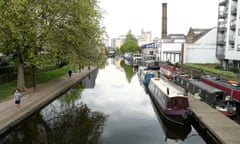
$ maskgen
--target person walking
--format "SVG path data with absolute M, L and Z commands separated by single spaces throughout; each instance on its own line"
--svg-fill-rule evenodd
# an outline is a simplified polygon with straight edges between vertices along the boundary
M 69 77 L 71 78 L 72 72 L 70 69 L 68 72 Z
M 19 92 L 19 89 L 16 89 L 15 94 L 14 92 L 15 105 L 18 111 L 20 110 L 20 106 L 22 94 Z

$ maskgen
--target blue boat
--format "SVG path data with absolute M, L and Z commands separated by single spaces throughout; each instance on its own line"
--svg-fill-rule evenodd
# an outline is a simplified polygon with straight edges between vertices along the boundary
M 140 67 L 138 71 L 138 74 L 141 85 L 142 83 L 147 90 L 148 88 L 148 86 L 152 77 L 153 79 L 155 77 L 155 73 L 153 71 L 149 70 L 145 67 Z

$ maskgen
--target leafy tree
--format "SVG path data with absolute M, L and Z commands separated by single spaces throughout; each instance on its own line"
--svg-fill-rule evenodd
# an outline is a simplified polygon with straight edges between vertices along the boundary
M 97 0 L 52 0 L 44 1 L 46 0 L 0 0 L 0 9 L 1 7 L 0 16 L 0 51 L 6 54 L 13 53 L 16 55 L 18 68 L 18 74 L 17 87 L 25 91 L 24 68 L 25 64 L 31 65 L 33 69 L 47 59 L 55 60 L 58 63 L 67 62 L 76 64 L 90 62 L 98 64 L 101 53 L 99 53 L 98 48 L 101 45 L 100 40 L 102 33 L 104 33 L 104 29 L 100 25 L 100 21 L 102 18 L 100 9 L 97 4 Z
M 17 56 L 18 72 L 18 80 L 17 87 L 23 90 L 25 89 L 24 72 L 24 64 L 26 59 L 26 55 L 32 51 L 31 49 L 36 47 L 35 43 L 37 38 L 36 36 L 36 32 L 35 28 L 36 24 L 34 13 L 32 13 L 32 8 L 29 3 L 29 5 L 27 5 L 26 1 L 12 0 L 8 1 L 6 0 L 2 0 L 0 3 L 0 10 L 1 8 L 0 15 L 0 40 L 1 44 L 0 47 L 2 52 L 5 53 L 13 53 Z
M 126 52 L 135 52 L 139 50 L 138 44 L 137 40 L 131 32 L 130 29 L 126 36 L 126 39 L 124 43 L 121 47 L 121 51 L 125 53 Z

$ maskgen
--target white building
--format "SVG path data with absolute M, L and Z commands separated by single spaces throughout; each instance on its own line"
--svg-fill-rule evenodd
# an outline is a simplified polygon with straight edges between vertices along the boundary
M 219 4 L 218 21 L 217 42 L 216 57 L 220 60 L 221 64 L 225 70 L 230 70 L 228 69 L 232 66 L 239 68 L 240 66 L 240 2 L 237 0 L 220 0 Z
M 162 62 L 166 62 L 168 61 L 174 64 L 176 63 L 180 63 L 181 59 L 181 55 L 182 43 L 186 42 L 185 41 L 185 35 L 181 34 L 169 34 L 167 37 L 167 39 L 160 39 L 158 46 L 158 51 L 156 51 L 156 59 Z
M 154 53 L 156 55 L 156 59 L 159 61 L 164 62 L 170 62 L 173 64 L 177 63 L 181 64 L 188 63 L 219 63 L 219 61 L 216 56 L 216 43 L 217 27 L 210 29 L 196 29 L 190 28 L 188 33 L 186 37 L 182 34 L 171 34 L 167 36 L 167 39 L 161 39 L 157 42 L 156 46 L 157 48 Z
M 155 54 L 155 52 L 157 49 L 156 43 L 154 42 L 146 44 L 145 44 L 140 47 L 141 51 L 142 54 L 147 55 L 151 55 Z
M 182 50 L 183 56 L 182 54 L 183 61 L 181 62 L 186 63 L 219 63 L 219 61 L 216 56 L 216 43 L 217 31 L 217 27 L 210 29 L 194 29 L 190 28 L 186 39 L 186 43 L 183 44 L 183 48 Z

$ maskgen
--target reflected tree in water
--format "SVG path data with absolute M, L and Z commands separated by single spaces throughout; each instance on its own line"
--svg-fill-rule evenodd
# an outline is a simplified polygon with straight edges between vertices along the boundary
M 128 65 L 127 66 L 123 60 L 122 60 L 120 64 L 123 69 L 124 69 L 126 76 L 127 79 L 130 84 L 131 80 L 135 73 L 132 67 Z
M 101 143 L 100 139 L 105 123 L 107 116 L 100 112 L 90 110 L 87 105 L 77 100 L 80 96 L 78 95 L 81 90 L 77 89 L 72 89 L 61 98 L 56 100 L 40 111 L 33 116 L 23 122 L 3 139 L 0 142 L 2 144 L 7 144 L 11 143 L 18 144 L 80 144 L 97 144 Z M 79 92 L 73 92 L 78 91 Z

